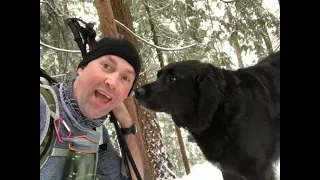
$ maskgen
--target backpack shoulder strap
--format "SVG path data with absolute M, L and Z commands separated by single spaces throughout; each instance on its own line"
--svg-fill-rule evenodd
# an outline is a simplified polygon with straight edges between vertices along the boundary
M 48 130 L 44 139 L 41 145 L 40 146 L 40 169 L 49 157 L 51 151 L 56 141 L 56 137 L 54 133 L 53 120 L 54 120 L 52 116 L 50 116 L 50 121 L 49 125 Z M 46 101 L 50 111 L 53 112 L 58 112 L 58 109 L 56 105 L 56 100 L 54 95 L 53 94 L 54 92 L 50 86 L 42 85 L 40 85 L 40 92 Z
M 103 126 L 105 125 L 102 125 L 98 127 L 97 126 L 96 131 L 99 132 L 100 136 L 99 143 L 99 145 L 103 144 L 104 140 L 103 139 Z

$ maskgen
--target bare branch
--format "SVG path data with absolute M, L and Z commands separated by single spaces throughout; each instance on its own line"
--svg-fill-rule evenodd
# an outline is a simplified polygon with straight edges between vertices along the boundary
M 226 3 L 233 3 L 235 1 L 233 0 L 228 1 L 222 0 L 220 0 L 221 2 Z
M 148 8 L 155 10 L 153 11 L 158 11 L 163 9 L 173 4 L 171 3 L 173 2 L 170 2 L 166 5 L 162 7 L 157 9 L 153 7 L 149 4 L 145 2 L 143 3 L 147 5 L 146 6 L 150 7 Z
M 133 32 L 128 28 L 117 20 L 115 18 L 115 22 L 129 32 L 137 38 L 147 44 L 156 48 L 160 50 L 167 51 L 177 51 L 192 47 L 193 46 L 197 45 L 196 44 L 192 44 L 184 47 L 170 48 L 160 47 L 156 45 L 150 43 L 144 39 L 140 37 Z
M 71 53 L 81 53 L 81 51 L 75 50 L 68 50 L 54 47 L 46 44 L 40 41 L 40 45 L 42 45 L 43 46 L 57 51 Z
M 57 74 L 59 75 L 54 75 L 51 77 L 56 78 L 60 78 L 60 76 L 62 80 L 65 81 L 67 77 L 67 74 Z
M 155 64 L 150 65 L 147 69 L 146 69 L 143 71 L 139 73 L 139 76 L 143 74 L 148 72 L 150 69 L 154 68 Z

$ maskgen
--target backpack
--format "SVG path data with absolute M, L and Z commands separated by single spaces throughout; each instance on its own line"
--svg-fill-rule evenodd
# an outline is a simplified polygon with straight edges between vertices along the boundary
M 57 136 L 55 132 L 54 124 L 54 120 L 57 119 L 57 115 L 59 115 L 59 106 L 57 105 L 57 101 L 54 90 L 50 87 L 58 83 L 56 80 L 49 75 L 42 69 L 40 67 L 40 93 L 44 98 L 49 107 L 50 113 L 50 121 L 49 126 L 45 135 L 42 141 L 40 138 L 41 145 L 40 143 L 40 170 L 47 160 L 51 155 L 56 156 L 68 156 L 70 149 L 54 148 L 55 144 L 57 140 Z M 99 141 L 98 145 L 101 145 L 103 142 L 102 126 L 96 128 L 95 133 L 89 131 L 87 135 L 93 139 Z M 89 166 L 94 172 L 97 164 L 97 158 L 90 154 L 89 155 L 81 154 L 82 157 L 80 161 L 77 161 L 78 164 L 86 164 L 81 162 L 89 160 L 94 158 L 93 163 Z M 77 139 L 74 143 L 75 145 L 80 146 L 83 144 L 83 146 L 89 146 L 88 140 L 84 139 Z M 97 154 L 98 148 L 93 152 Z M 75 166 L 71 167 L 67 167 L 66 169 L 71 169 Z M 88 176 L 86 173 L 80 176 Z M 84 166 L 80 168 L 85 168 Z
M 43 69 L 40 68 L 40 92 L 41 94 L 44 98 L 47 104 L 49 105 L 50 111 L 55 112 L 58 110 L 56 106 L 56 103 L 53 95 L 48 88 L 49 87 L 57 83 L 57 81 L 46 73 Z M 53 118 L 50 114 L 50 121 L 49 126 L 43 140 L 40 139 L 41 144 L 40 145 L 40 169 L 49 157 L 49 153 L 50 153 L 56 141 L 56 137 L 54 133 L 53 122 Z
M 102 149 L 107 149 L 106 144 L 103 144 L 103 127 L 101 126 L 80 137 L 86 137 L 82 138 L 73 137 L 67 138 L 69 142 L 69 149 L 58 148 L 54 147 L 57 140 L 61 140 L 55 131 L 54 122 L 59 114 L 59 108 L 54 90 L 50 87 L 58 83 L 56 79 L 52 78 L 47 72 L 40 68 L 40 93 L 44 98 L 49 107 L 50 113 L 50 120 L 49 127 L 46 128 L 46 134 L 43 139 L 40 139 L 40 170 L 50 156 L 66 156 L 67 160 L 62 177 L 64 179 L 79 179 L 92 180 L 96 179 L 96 171 L 98 160 L 97 156 L 99 147 L 100 144 Z M 70 29 L 74 36 L 74 39 L 79 47 L 83 58 L 87 53 L 86 50 L 86 44 L 88 44 L 90 49 L 95 46 L 96 40 L 95 41 L 96 32 L 94 31 L 92 23 L 88 23 L 76 18 L 68 18 L 65 22 Z M 73 148 L 74 147 L 83 148 L 81 153 Z M 86 28 L 81 27 L 79 21 L 86 25 Z M 89 147 L 89 151 L 83 150 Z
M 56 105 L 54 97 L 52 94 L 54 92 L 50 87 L 58 83 L 58 81 L 50 76 L 47 72 L 40 67 L 40 92 L 46 101 L 49 106 L 50 110 L 50 122 L 48 130 L 45 137 L 44 137 L 40 146 L 40 169 L 48 158 L 51 151 L 57 139 L 54 130 L 53 122 L 56 118 L 55 114 L 59 114 L 59 109 Z M 87 54 L 86 49 L 86 44 L 90 45 L 90 48 L 95 45 L 96 41 L 95 39 L 96 33 L 93 27 L 93 23 L 87 23 L 80 19 L 76 18 L 66 18 L 65 23 L 70 29 L 78 46 L 81 51 L 82 57 Z M 100 132 L 102 138 L 102 129 L 103 128 L 97 128 L 97 131 Z M 85 28 L 80 25 L 80 23 L 85 24 Z M 102 140 L 100 137 L 100 145 Z

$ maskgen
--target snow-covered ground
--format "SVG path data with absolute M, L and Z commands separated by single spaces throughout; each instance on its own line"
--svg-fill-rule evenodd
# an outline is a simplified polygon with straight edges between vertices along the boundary
M 190 174 L 187 175 L 181 178 L 175 179 L 176 180 L 213 180 L 211 179 L 218 180 L 223 180 L 223 178 L 220 170 L 215 167 L 211 164 L 209 162 L 205 161 L 205 162 L 201 164 L 197 164 L 192 167 Z M 278 174 L 278 180 L 280 180 L 280 162 L 278 162 L 276 167 Z

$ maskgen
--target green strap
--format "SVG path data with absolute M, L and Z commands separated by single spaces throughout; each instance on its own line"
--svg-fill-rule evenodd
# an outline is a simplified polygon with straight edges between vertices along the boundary
M 52 156 L 66 156 L 64 157 L 68 156 L 69 151 L 68 147 L 67 149 L 65 148 L 56 148 L 56 147 L 52 149 L 51 157 Z
M 45 99 L 51 111 L 56 112 L 56 110 L 55 101 L 53 96 L 50 91 L 41 86 L 40 87 L 40 92 Z
M 53 120 L 54 120 L 51 115 L 50 118 L 50 123 L 48 129 L 48 131 L 41 145 L 40 146 L 40 169 L 49 157 L 50 149 L 52 149 L 55 143 L 56 139 L 55 132 L 54 133 Z M 56 112 L 56 107 L 54 98 L 52 94 L 46 89 L 40 86 L 40 92 L 45 99 L 50 109 L 50 111 Z

